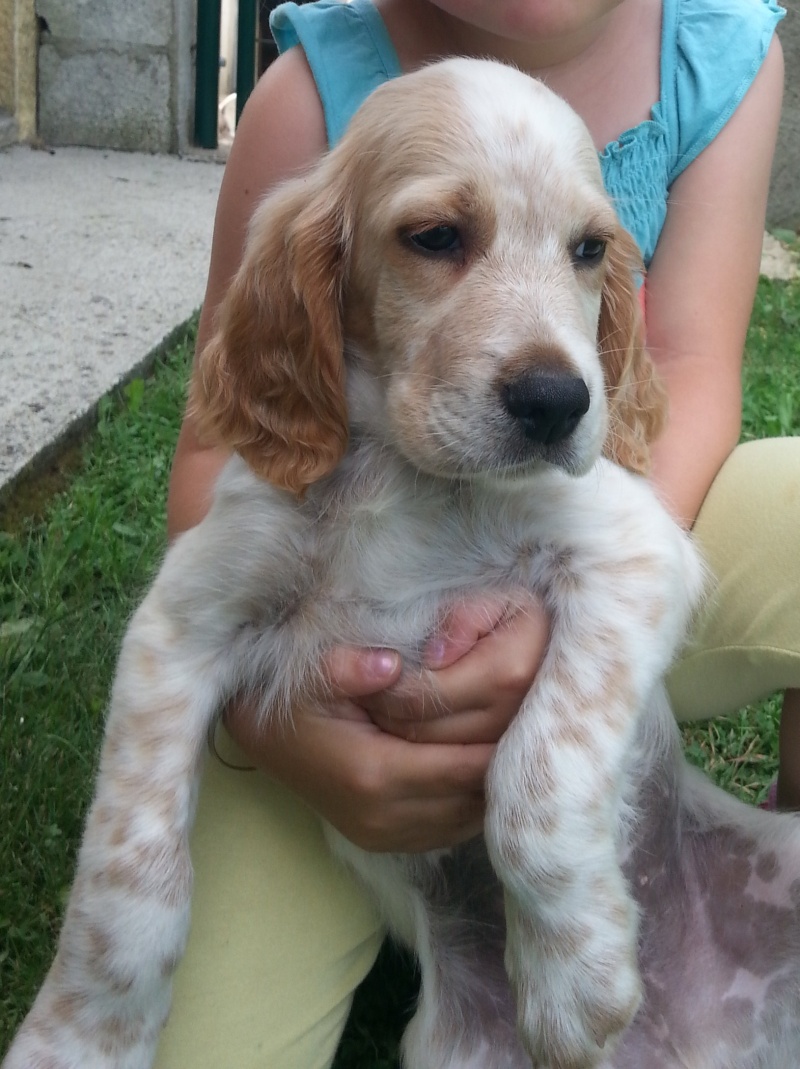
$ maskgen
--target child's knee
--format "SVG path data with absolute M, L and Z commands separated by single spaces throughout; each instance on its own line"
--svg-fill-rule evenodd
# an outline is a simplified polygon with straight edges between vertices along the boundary
M 688 649 L 669 677 L 670 692 L 680 720 L 724 713 L 783 688 L 800 686 L 800 438 L 758 440 L 738 447 L 722 468 L 706 499 L 693 532 L 713 576 L 707 604 L 698 621 Z

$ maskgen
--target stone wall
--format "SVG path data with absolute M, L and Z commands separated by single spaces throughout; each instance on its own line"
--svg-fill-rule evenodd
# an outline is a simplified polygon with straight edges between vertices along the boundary
M 768 226 L 800 231 L 800 0 L 782 0 L 789 12 L 778 29 L 784 52 L 786 77 L 784 103 L 779 140 L 774 164 L 768 212 Z
M 36 88 L 37 34 L 34 0 L 0 0 L 0 146 L 14 142 L 18 139 L 29 140 L 36 135 Z
M 39 55 L 39 133 L 45 142 L 153 152 L 180 152 L 190 144 L 193 94 L 193 51 L 196 0 L 37 0 L 37 14 L 43 19 Z
M 192 144 L 196 0 L 36 0 L 36 11 L 41 21 L 38 80 L 39 133 L 45 142 L 158 152 L 181 152 Z M 771 227 L 800 228 L 800 0 L 783 0 L 789 11 L 779 30 L 786 58 L 786 96 L 767 219 Z M 35 134 L 35 31 L 34 0 L 0 0 L 0 106 L 10 117 L 14 132 L 27 139 Z M 21 71 L 23 92 L 18 91 Z

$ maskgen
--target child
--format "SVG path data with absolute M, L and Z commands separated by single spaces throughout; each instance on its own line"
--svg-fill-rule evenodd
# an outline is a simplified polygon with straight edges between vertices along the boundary
M 780 781 L 781 803 L 800 804 L 800 677 L 800 606 L 796 533 L 800 528 L 800 446 L 794 438 L 736 447 L 740 423 L 740 362 L 757 277 L 769 176 L 782 94 L 782 59 L 774 31 L 782 10 L 769 0 L 379 0 L 337 4 L 325 1 L 301 8 L 283 4 L 272 20 L 283 55 L 260 80 L 241 118 L 220 194 L 209 277 L 198 342 L 207 342 L 215 310 L 240 261 L 248 221 L 257 202 L 276 182 L 307 167 L 340 133 L 364 96 L 382 80 L 449 54 L 492 56 L 541 77 L 584 117 L 601 155 L 607 186 L 648 261 L 647 320 L 649 345 L 669 390 L 672 418 L 655 452 L 654 482 L 678 520 L 693 528 L 720 583 L 690 650 L 670 680 L 678 717 L 693 718 L 732 709 L 781 687 L 787 690 L 783 732 L 786 747 Z M 481 831 L 484 775 L 495 743 L 533 681 L 547 638 L 548 622 L 540 608 L 508 621 L 497 604 L 462 609 L 428 655 L 445 714 L 422 721 L 413 703 L 398 703 L 390 689 L 401 668 L 391 651 L 337 650 L 327 666 L 336 696 L 325 715 L 298 708 L 292 731 L 256 731 L 243 709 L 231 708 L 226 723 L 239 748 L 221 731 L 217 743 L 231 763 L 264 769 L 270 777 L 209 763 L 192 846 L 197 875 L 192 938 L 176 982 L 173 1012 L 160 1047 L 158 1067 L 238 1065 L 306 1069 L 330 1065 L 354 990 L 373 962 L 383 931 L 357 886 L 327 857 L 316 812 L 359 844 L 377 850 L 423 850 L 455 843 Z M 201 442 L 187 417 L 176 449 L 168 521 L 172 536 L 201 519 L 224 455 Z

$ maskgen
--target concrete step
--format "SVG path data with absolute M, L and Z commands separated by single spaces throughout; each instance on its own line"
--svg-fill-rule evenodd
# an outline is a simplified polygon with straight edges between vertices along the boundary
M 0 490 L 52 453 L 93 411 L 99 399 L 124 380 L 140 372 L 159 343 L 199 307 L 203 299 L 215 209 L 223 168 L 217 164 L 170 157 L 75 148 L 40 150 L 18 144 L 0 152 L 0 478 Z

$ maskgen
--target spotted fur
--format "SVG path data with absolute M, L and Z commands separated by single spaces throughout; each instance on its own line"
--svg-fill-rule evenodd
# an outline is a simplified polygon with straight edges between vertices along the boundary
M 333 847 L 374 892 L 393 932 L 416 952 L 422 971 L 421 1003 L 403 1041 L 406 1069 L 780 1069 L 798 1063 L 800 844 L 794 822 L 744 810 L 684 766 L 661 681 L 684 636 L 704 580 L 692 543 L 661 507 L 644 477 L 648 444 L 664 419 L 661 395 L 642 343 L 636 288 L 637 254 L 603 192 L 595 151 L 578 117 L 542 85 L 509 68 L 479 61 L 447 61 L 384 86 L 367 101 L 342 142 L 308 175 L 275 191 L 256 213 L 244 262 L 220 311 L 217 333 L 197 363 L 191 402 L 203 428 L 238 453 L 222 473 L 208 517 L 174 544 L 125 637 L 111 703 L 99 777 L 55 961 L 3 1069 L 146 1069 L 152 1063 L 188 927 L 192 877 L 188 843 L 208 727 L 226 700 L 243 689 L 258 698 L 261 717 L 290 716 L 294 703 L 320 692 L 321 658 L 337 643 L 390 646 L 403 654 L 405 687 L 421 686 L 420 651 L 454 603 L 490 593 L 519 606 L 533 591 L 552 615 L 551 640 L 534 686 L 496 751 L 488 776 L 485 836 L 453 850 L 415 856 L 367 854 L 330 832 Z M 561 413 L 552 434 L 536 422 L 565 392 L 588 399 L 586 411 Z M 414 236 L 451 226 L 460 238 L 445 254 L 420 249 Z M 603 257 L 581 255 L 588 239 L 606 249 Z

